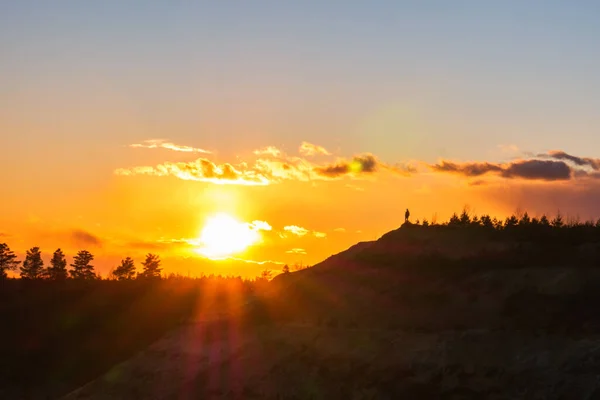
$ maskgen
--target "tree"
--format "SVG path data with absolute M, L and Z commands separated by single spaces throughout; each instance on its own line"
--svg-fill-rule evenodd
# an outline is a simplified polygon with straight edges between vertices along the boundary
M 509 217 L 507 217 L 504 223 L 504 228 L 512 228 L 518 225 L 519 220 L 516 215 L 512 215 Z
M 54 280 L 65 280 L 68 275 L 66 267 L 67 263 L 65 256 L 60 248 L 53 253 L 53 257 L 50 261 L 50 266 L 47 270 L 47 275 L 49 279 Z
M 545 226 L 550 226 L 550 223 L 546 215 L 544 213 L 540 219 L 540 225 Z
M 139 275 L 144 278 L 160 278 L 162 269 L 160 266 L 161 261 L 158 255 L 150 253 L 145 257 L 147 258 L 142 262 L 143 272 Z
M 260 279 L 267 281 L 270 281 L 272 278 L 272 271 L 267 269 L 266 269 L 261 272 Z
M 6 271 L 12 271 L 16 270 L 21 261 L 16 261 L 16 256 L 12 250 L 8 246 L 6 243 L 0 243 L 0 279 L 3 279 L 7 278 Z
M 136 270 L 133 259 L 131 257 L 127 257 L 121 261 L 121 263 L 113 272 L 114 277 L 118 280 L 130 280 L 134 278 Z
M 519 221 L 518 225 L 521 226 L 528 226 L 531 224 L 531 220 L 527 212 L 525 212 Z
M 564 222 L 561 214 L 560 211 L 559 211 L 556 216 L 551 222 L 551 225 L 556 228 L 560 228 L 564 226 Z
M 429 222 L 425 217 L 422 222 L 422 224 L 424 227 L 428 227 L 429 226 Z
M 456 213 L 453 213 L 453 214 L 450 219 L 448 225 L 451 226 L 455 226 L 460 225 L 460 220 Z
M 97 277 L 94 271 L 94 266 L 89 263 L 95 258 L 89 251 L 85 250 L 80 250 L 74 258 L 72 264 L 69 265 L 73 268 L 69 272 L 73 279 L 96 279 Z
M 282 269 L 282 272 L 285 273 L 285 274 L 290 273 L 290 269 L 288 265 L 286 264 L 285 264 Z
M 494 223 L 490 217 L 490 216 L 486 214 L 482 216 L 481 215 L 480 221 L 481 225 L 486 228 L 490 229 L 491 227 L 493 230 L 494 226 Z
M 44 265 L 39 247 L 32 247 L 31 249 L 27 250 L 25 259 L 20 269 L 20 277 L 24 279 L 42 279 L 44 272 L 43 264 Z
M 462 212 L 460 218 L 460 225 L 466 226 L 470 224 L 471 222 L 471 218 L 469 214 L 469 210 L 465 207 Z

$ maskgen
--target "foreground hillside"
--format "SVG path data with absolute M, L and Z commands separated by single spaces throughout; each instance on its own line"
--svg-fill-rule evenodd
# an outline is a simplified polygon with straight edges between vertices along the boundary
M 242 309 L 210 323 L 196 321 L 178 329 L 140 354 L 70 395 L 66 399 L 184 398 L 371 399 L 463 399 L 600 398 L 597 376 L 600 366 L 600 263 L 600 237 L 592 224 L 568 227 L 537 226 L 497 228 L 466 225 L 424 227 L 407 224 L 373 242 L 360 243 L 307 270 L 279 275 L 264 290 L 255 292 Z

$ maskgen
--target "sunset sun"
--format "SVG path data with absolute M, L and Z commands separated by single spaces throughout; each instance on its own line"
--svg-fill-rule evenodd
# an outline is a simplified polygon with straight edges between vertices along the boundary
M 256 243 L 261 239 L 257 229 L 250 224 L 244 223 L 237 220 L 228 214 L 221 213 L 212 216 L 207 219 L 199 237 L 200 246 L 197 251 L 204 256 L 211 258 L 217 258 L 226 257 L 243 251 L 248 247 Z

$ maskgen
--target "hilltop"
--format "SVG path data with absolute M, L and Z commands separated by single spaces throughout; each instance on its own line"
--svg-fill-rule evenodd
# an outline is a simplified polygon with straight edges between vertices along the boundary
M 593 303 L 599 305 L 600 267 L 600 228 L 592 223 L 555 226 L 550 224 L 517 224 L 487 227 L 477 224 L 451 224 L 428 226 L 407 223 L 371 242 L 361 242 L 304 271 L 278 276 L 273 282 L 274 296 L 284 300 L 272 312 L 284 318 L 312 319 L 317 322 L 356 326 L 364 324 L 412 329 L 509 329 L 594 330 L 600 329 L 600 320 L 591 311 Z

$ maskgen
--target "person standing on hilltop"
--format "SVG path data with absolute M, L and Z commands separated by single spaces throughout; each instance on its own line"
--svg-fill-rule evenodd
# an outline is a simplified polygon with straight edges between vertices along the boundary
M 410 215 L 410 213 L 407 207 L 405 214 L 405 222 L 408 222 Z

